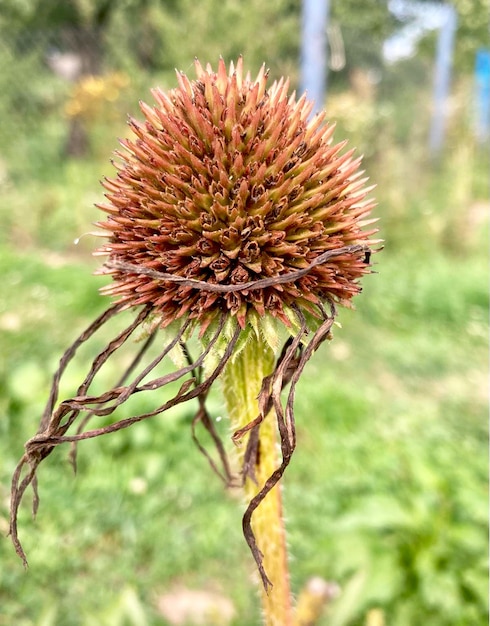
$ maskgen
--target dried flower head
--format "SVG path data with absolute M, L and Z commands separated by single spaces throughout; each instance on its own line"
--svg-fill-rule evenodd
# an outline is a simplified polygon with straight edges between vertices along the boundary
M 197 80 L 192 81 L 178 72 L 179 87 L 167 93 L 154 89 L 155 107 L 140 103 L 145 122 L 129 121 L 137 139 L 121 141 L 127 152 L 119 153 L 118 178 L 104 181 L 108 203 L 98 205 L 110 218 L 98 225 L 108 232 L 109 240 L 98 252 L 110 258 L 102 272 L 112 274 L 115 282 L 104 290 L 128 306 L 150 304 L 161 316 L 162 326 L 186 314 L 205 328 L 222 310 L 233 314 L 243 329 L 252 310 L 261 317 L 268 313 L 289 323 L 284 310 L 292 304 L 313 312 L 316 304 L 329 299 L 346 303 L 359 291 L 358 279 L 369 266 L 363 245 L 374 231 L 361 230 L 371 206 L 359 168 L 360 158 L 353 159 L 352 151 L 341 153 L 345 143 L 332 144 L 333 125 L 324 124 L 324 112 L 309 121 L 312 105 L 305 97 L 288 96 L 289 81 L 282 79 L 267 88 L 267 73 L 263 66 L 255 80 L 243 75 L 241 57 L 228 73 L 222 59 L 216 72 L 196 61 Z
M 288 81 L 282 79 L 267 89 L 267 73 L 263 67 L 255 80 L 243 75 L 241 58 L 227 70 L 221 59 L 217 72 L 196 62 L 197 78 L 194 82 L 178 72 L 179 87 L 166 93 L 158 89 L 152 91 L 157 103 L 153 108 L 141 103 L 145 123 L 129 122 L 137 138 L 124 141 L 116 179 L 103 181 L 108 201 L 98 206 L 110 216 L 100 224 L 108 240 L 96 254 L 109 256 L 99 273 L 112 275 L 114 281 L 103 290 L 117 300 L 78 337 L 61 358 L 37 434 L 29 440 L 13 476 L 10 531 L 17 553 L 26 561 L 17 531 L 17 513 L 27 486 L 34 487 L 34 509 L 37 505 L 36 469 L 57 445 L 105 435 L 152 417 L 188 400 L 197 399 L 198 409 L 192 425 L 194 440 L 198 423 L 209 432 L 218 454 L 218 462 L 208 455 L 211 464 L 227 484 L 238 484 L 205 403 L 213 382 L 221 376 L 230 406 L 242 409 L 241 391 L 250 401 L 244 421 L 235 424 L 234 441 L 246 438 L 238 483 L 253 482 L 258 487 L 243 517 L 244 534 L 255 558 L 265 588 L 271 587 L 251 525 L 252 514 L 281 478 L 296 445 L 293 405 L 296 385 L 308 360 L 329 334 L 336 315 L 336 303 L 347 304 L 360 289 L 358 279 L 369 270 L 373 231 L 364 230 L 372 203 L 353 152 L 342 153 L 344 143 L 332 144 L 333 127 L 325 122 L 324 112 L 310 120 L 312 104 L 303 96 L 288 95 Z M 97 354 L 73 397 L 58 401 L 60 381 L 78 348 L 124 309 L 139 308 L 134 320 Z M 119 381 L 102 393 L 93 391 L 94 382 L 104 366 L 139 328 L 147 337 Z M 272 413 L 280 444 L 281 459 L 257 473 L 257 467 L 266 456 L 258 431 Z M 156 394 L 158 405 L 147 412 L 128 418 L 110 418 L 133 394 L 152 393 L 158 389 L 168 394 Z M 179 348 L 182 361 L 162 375 L 160 364 Z M 156 357 L 148 350 L 157 333 L 174 322 L 165 333 Z M 198 355 L 193 357 L 188 344 L 195 328 L 199 329 Z M 108 421 L 94 429 L 86 427 L 93 416 L 103 416 Z M 289 330 L 281 344 L 277 328 L 283 321 Z M 252 390 L 246 367 L 255 374 Z

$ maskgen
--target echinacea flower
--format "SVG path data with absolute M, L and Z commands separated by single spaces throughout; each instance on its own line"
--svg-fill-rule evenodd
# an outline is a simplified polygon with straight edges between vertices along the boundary
M 108 202 L 98 205 L 110 218 L 98 225 L 108 232 L 109 240 L 98 252 L 110 258 L 103 271 L 112 274 L 115 282 L 104 290 L 129 306 L 149 304 L 160 315 L 162 326 L 185 315 L 205 327 L 223 310 L 233 315 L 244 329 L 250 314 L 271 315 L 289 323 L 284 310 L 292 305 L 313 313 L 316 305 L 329 299 L 346 303 L 359 291 L 358 278 L 368 271 L 365 245 L 372 232 L 361 230 L 371 207 L 359 168 L 360 160 L 352 158 L 353 151 L 342 153 L 343 143 L 332 144 L 333 125 L 324 124 L 324 112 L 308 122 L 313 104 L 304 97 L 288 96 L 289 81 L 281 80 L 267 89 L 267 74 L 263 66 L 256 80 L 243 75 L 241 58 L 236 68 L 232 65 L 228 74 L 222 59 L 216 73 L 196 62 L 197 81 L 178 73 L 179 87 L 166 93 L 159 89 L 153 90 L 156 106 L 141 105 L 145 122 L 129 121 L 137 140 L 122 140 L 118 178 L 104 181 Z M 357 244 L 357 249 L 342 250 Z
M 37 435 L 27 442 L 26 451 L 15 472 L 12 490 L 11 534 L 18 554 L 26 560 L 17 533 L 17 513 L 23 493 L 35 481 L 37 466 L 59 443 L 74 442 L 119 430 L 196 397 L 199 405 L 192 429 L 200 422 L 211 433 L 221 458 L 223 478 L 230 484 L 233 478 L 224 445 L 215 430 L 204 403 L 211 386 L 219 376 L 224 380 L 224 393 L 231 415 L 236 413 L 234 441 L 247 441 L 242 450 L 242 481 L 249 485 L 250 503 L 244 517 L 244 531 L 267 589 L 271 586 L 251 523 L 252 514 L 276 485 L 289 462 L 296 443 L 293 403 L 296 384 L 310 356 L 330 334 L 338 303 L 346 305 L 360 291 L 359 278 L 369 272 L 374 230 L 365 230 L 373 201 L 368 198 L 359 158 L 332 141 L 333 129 L 322 112 L 311 119 L 312 102 L 289 94 L 289 82 L 283 79 L 268 86 L 264 66 L 255 79 L 243 74 L 241 58 L 228 70 L 221 59 L 216 72 L 196 61 L 196 80 L 177 72 L 178 87 L 169 91 L 153 90 L 155 105 L 140 104 L 145 121 L 129 120 L 136 139 L 121 141 L 125 151 L 117 152 L 117 177 L 103 181 L 107 201 L 98 205 L 109 217 L 99 223 L 108 241 L 95 253 L 107 257 L 99 273 L 112 275 L 112 282 L 101 290 L 116 302 L 79 337 L 62 358 Z M 137 308 L 137 318 L 98 354 L 74 397 L 57 403 L 59 380 L 78 347 L 121 310 Z M 91 386 L 100 369 L 140 326 L 148 337 L 125 374 L 113 388 L 101 394 L 91 394 Z M 180 379 L 180 389 L 152 411 L 86 431 L 89 419 L 95 415 L 110 415 L 133 394 L 164 388 Z M 160 329 L 176 329 L 158 357 L 143 365 L 149 344 Z M 183 360 L 170 374 L 150 378 L 156 367 L 179 348 Z M 188 343 L 195 329 L 202 345 L 200 355 L 193 359 Z M 282 459 L 275 465 L 275 440 L 271 428 L 278 430 Z M 290 386 L 285 398 L 280 394 L 286 385 Z

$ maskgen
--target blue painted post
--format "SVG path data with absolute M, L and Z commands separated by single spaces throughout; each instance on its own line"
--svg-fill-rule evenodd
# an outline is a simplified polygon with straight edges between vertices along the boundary
M 477 138 L 480 143 L 486 142 L 490 137 L 490 49 L 481 49 L 477 51 L 475 67 L 476 91 L 475 131 Z
M 303 0 L 302 31 L 301 76 L 301 92 L 307 91 L 309 99 L 314 101 L 313 114 L 323 109 L 326 95 L 327 75 L 327 29 L 330 4 L 329 0 Z
M 435 69 L 433 104 L 433 110 L 429 141 L 429 150 L 432 155 L 438 154 L 443 146 L 446 123 L 447 105 L 449 93 L 455 35 L 457 24 L 457 14 L 455 8 L 449 5 L 446 5 L 440 8 L 445 10 L 445 19 L 439 30 L 437 46 Z

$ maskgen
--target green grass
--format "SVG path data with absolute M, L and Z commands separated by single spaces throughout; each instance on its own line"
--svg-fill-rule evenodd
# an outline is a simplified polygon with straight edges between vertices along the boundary
M 372 178 L 379 181 L 381 227 L 387 248 L 375 257 L 377 274 L 367 277 L 355 311 L 341 311 L 333 342 L 321 347 L 308 366 L 298 388 L 296 406 L 298 448 L 284 480 L 293 587 L 296 594 L 310 576 L 320 575 L 341 585 L 342 593 L 320 622 L 325 626 L 362 626 L 370 608 L 382 608 L 389 626 L 466 626 L 487 623 L 487 379 L 486 350 L 488 298 L 484 237 L 488 218 L 471 213 L 484 198 L 482 181 L 487 172 L 477 150 L 453 150 L 439 166 L 426 170 L 416 187 L 421 164 L 402 162 L 402 148 L 393 144 L 385 156 L 367 162 Z M 36 521 L 31 518 L 27 497 L 18 522 L 30 565 L 25 572 L 7 537 L 0 541 L 0 626 L 165 625 L 157 609 L 159 596 L 176 586 L 219 591 L 232 600 L 238 613 L 233 626 L 251 626 L 260 622 L 252 559 L 241 535 L 241 500 L 227 493 L 191 440 L 190 424 L 195 406 L 184 407 L 113 435 L 79 444 L 78 473 L 74 477 L 67 462 L 68 448 L 58 448 L 41 467 L 39 477 L 41 504 Z M 54 163 L 39 176 L 24 176 L 5 183 L 0 203 L 2 296 L 0 314 L 0 531 L 7 533 L 10 477 L 27 438 L 33 435 L 48 392 L 50 378 L 63 351 L 108 303 L 96 292 L 103 280 L 92 276 L 91 239 L 85 237 L 77 248 L 71 243 L 99 217 L 91 204 L 102 196 L 96 181 L 111 168 L 97 161 Z M 90 346 L 67 374 L 66 393 L 78 383 L 88 364 Z M 224 409 L 218 388 L 211 401 L 215 417 Z M 116 364 L 106 374 L 108 379 L 119 376 Z M 218 424 L 226 437 L 226 418 Z M 454 180 L 455 197 L 447 181 Z

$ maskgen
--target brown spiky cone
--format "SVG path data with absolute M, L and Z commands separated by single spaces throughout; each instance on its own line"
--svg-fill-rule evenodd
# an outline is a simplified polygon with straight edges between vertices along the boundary
M 197 80 L 190 80 L 178 71 L 178 87 L 166 93 L 159 89 L 153 90 L 156 106 L 140 103 L 145 122 L 128 121 L 137 139 L 121 141 L 126 151 L 116 153 L 119 158 L 117 178 L 103 181 L 108 202 L 97 205 L 110 216 L 99 224 L 107 233 L 108 241 L 96 253 L 110 257 L 101 272 L 112 274 L 114 282 L 102 290 L 130 306 L 151 304 L 164 326 L 185 315 L 196 320 L 202 332 L 221 311 L 228 311 L 243 329 L 252 310 L 261 317 L 268 313 L 290 324 L 284 310 L 293 303 L 304 310 L 314 310 L 314 304 L 330 299 L 345 304 L 360 290 L 358 279 L 368 271 L 369 257 L 360 246 L 313 265 L 322 254 L 358 244 L 373 244 L 368 239 L 376 230 L 362 230 L 372 220 L 365 220 L 373 205 L 360 170 L 360 158 L 353 158 L 353 151 L 343 152 L 345 142 L 332 144 L 333 125 L 326 123 L 323 112 L 309 120 L 312 105 L 305 96 L 288 95 L 289 81 L 281 79 L 267 88 L 267 73 L 263 66 L 255 80 L 243 72 L 241 58 L 227 70 L 223 60 L 219 61 L 217 73 L 195 61 Z M 199 281 L 201 289 L 191 284 L 157 278 L 157 273 Z M 310 270 L 291 281 L 274 284 L 275 279 L 312 266 Z M 266 287 L 253 288 L 254 281 L 270 279 Z M 227 291 L 212 290 L 214 286 L 231 286 L 238 289 Z

